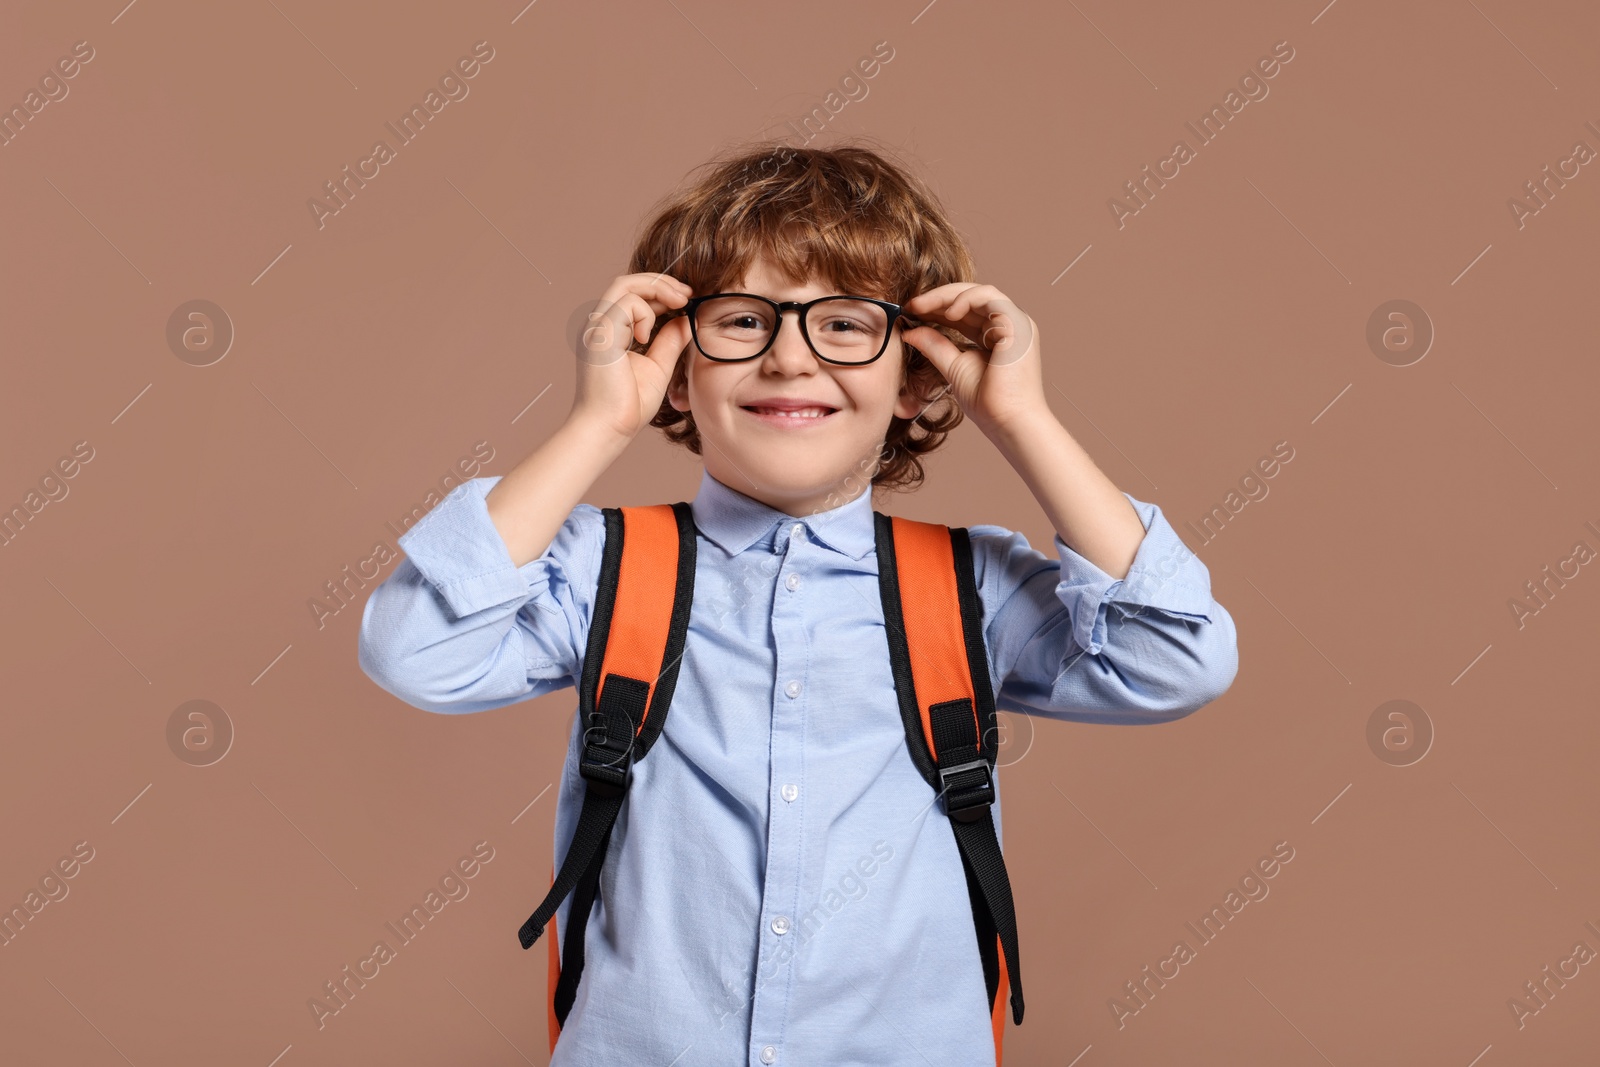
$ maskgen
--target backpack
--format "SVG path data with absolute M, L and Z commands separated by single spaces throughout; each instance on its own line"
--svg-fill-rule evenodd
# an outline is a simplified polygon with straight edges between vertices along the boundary
M 968 530 L 874 513 L 879 584 L 895 686 L 911 759 L 931 788 L 944 796 L 946 811 L 962 857 L 985 982 L 998 1066 L 1004 1025 L 1004 991 L 1008 989 L 1015 1023 L 1022 1023 L 1023 1005 L 1012 894 L 990 808 L 995 798 L 992 770 L 996 755 L 995 713 Z M 694 586 L 697 531 L 688 502 L 604 509 L 604 549 L 579 693 L 579 711 L 585 724 L 580 773 L 587 784 L 578 824 L 559 873 L 553 871 L 547 896 L 517 933 L 524 950 L 532 946 L 569 892 L 574 894 L 562 952 L 553 931 L 549 941 L 549 1031 L 552 1051 L 574 1001 L 584 964 L 584 938 L 612 828 L 632 783 L 632 764 L 647 757 L 667 718 L 686 638 Z

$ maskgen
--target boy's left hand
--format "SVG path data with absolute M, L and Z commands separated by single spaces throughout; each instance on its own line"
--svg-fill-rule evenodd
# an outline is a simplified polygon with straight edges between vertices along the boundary
M 951 327 L 978 347 L 958 347 L 930 324 L 904 330 L 904 341 L 923 353 L 939 370 L 962 409 L 988 436 L 1020 417 L 1049 411 L 1042 386 L 1042 360 L 1038 327 L 1029 316 L 994 286 L 964 282 L 944 285 L 915 296 L 903 306 L 906 314 L 923 322 Z

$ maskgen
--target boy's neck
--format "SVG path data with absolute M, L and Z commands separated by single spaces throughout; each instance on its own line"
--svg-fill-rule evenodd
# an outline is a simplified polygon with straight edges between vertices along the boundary
M 844 507 L 872 489 L 870 483 L 865 484 L 849 496 L 845 496 L 845 490 L 833 490 L 823 496 L 817 506 L 808 506 L 807 502 L 798 498 L 784 499 L 759 491 L 752 487 L 748 490 L 729 485 L 708 471 L 706 475 L 730 491 L 746 497 L 793 518 L 818 515 Z

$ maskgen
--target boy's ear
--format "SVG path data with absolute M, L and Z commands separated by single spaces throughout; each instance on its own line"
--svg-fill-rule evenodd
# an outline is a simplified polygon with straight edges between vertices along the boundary
M 909 374 L 903 364 L 901 376 L 901 387 L 895 403 L 894 416 L 904 419 L 912 419 L 921 413 L 929 401 L 918 396 L 914 391 Z
M 686 368 L 680 363 L 669 382 L 666 392 L 669 402 L 674 409 L 680 412 L 689 412 L 689 406 L 687 394 Z
M 921 413 L 925 402 L 914 393 L 909 383 L 903 385 L 897 397 L 894 412 L 895 416 L 904 419 L 911 419 Z

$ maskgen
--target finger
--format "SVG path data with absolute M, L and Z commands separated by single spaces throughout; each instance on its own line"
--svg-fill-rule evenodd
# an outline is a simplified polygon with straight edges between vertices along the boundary
M 683 307 L 692 296 L 692 289 L 684 283 L 667 275 L 635 276 L 644 280 L 643 284 L 633 287 L 632 291 L 645 300 L 655 312 Z
M 627 277 L 636 285 L 654 287 L 662 287 L 687 292 L 691 291 L 691 287 L 680 279 L 665 272 L 645 272 Z
M 690 341 L 690 334 L 686 320 L 680 318 L 667 323 L 662 327 L 644 355 L 658 366 L 669 379 Z
M 637 338 L 642 344 L 655 320 L 655 313 L 643 298 L 633 292 L 624 292 L 611 301 L 603 297 L 589 316 L 589 324 L 584 333 L 584 348 L 597 355 L 609 355 L 629 347 L 630 338 Z
M 1019 362 L 1038 350 L 1038 329 L 1032 318 L 1008 302 L 1008 306 L 995 315 L 985 330 L 981 344 L 990 355 L 989 363 L 990 367 L 1000 367 Z
M 693 288 L 686 282 L 668 274 L 662 273 L 653 276 L 670 292 L 686 300 L 693 296 Z
M 954 289 L 938 308 L 951 324 L 978 321 L 985 313 L 983 309 L 1000 302 L 1006 302 L 1007 298 L 995 286 L 979 284 L 964 284 Z
M 948 383 L 953 384 L 961 371 L 962 364 L 975 358 L 970 351 L 964 352 L 934 327 L 921 327 L 904 332 L 904 341 L 920 351 L 935 367 Z
M 973 344 L 981 346 L 981 333 L 984 326 L 984 322 L 950 318 L 947 313 L 934 312 L 924 317 L 930 321 L 921 328 L 932 329 L 935 322 L 940 326 L 954 331 Z
M 1005 301 L 1005 297 L 995 287 L 988 285 L 975 285 L 959 293 L 949 306 L 947 313 L 953 318 L 964 321 L 973 315 L 975 309 L 985 312 L 992 310 L 994 304 L 1000 301 Z
M 683 280 L 664 271 L 648 271 L 635 276 L 641 278 L 647 278 L 654 282 L 658 282 L 687 290 L 691 287 Z
M 682 307 L 692 295 L 692 290 L 683 282 L 664 274 L 641 274 L 619 276 L 607 289 L 601 299 L 603 311 L 623 301 L 630 295 L 636 296 L 656 311 Z
M 997 290 L 992 290 L 992 295 L 965 293 L 959 302 L 968 301 L 960 330 L 988 353 L 1000 351 L 1004 360 L 1009 362 L 1022 357 L 1029 349 L 1036 332 L 1031 319 L 1014 303 Z M 952 314 L 961 309 L 952 307 Z
M 618 304 L 624 315 L 631 335 L 635 341 L 642 344 L 648 339 L 656 318 L 656 311 L 644 297 L 634 291 L 623 295 Z
M 979 347 L 990 347 L 986 338 L 990 335 L 997 315 L 1009 314 L 1011 302 L 994 286 L 958 283 L 931 291 L 926 296 L 941 294 L 941 302 L 912 313 L 921 318 L 936 321 L 958 332 Z
M 914 297 L 904 305 L 907 311 L 915 315 L 924 317 L 932 315 L 946 307 L 963 291 L 971 287 L 976 283 L 958 282 L 940 286 Z

